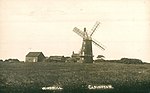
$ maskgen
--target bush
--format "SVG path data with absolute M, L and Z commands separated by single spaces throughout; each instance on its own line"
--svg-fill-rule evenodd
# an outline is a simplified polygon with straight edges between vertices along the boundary
M 93 61 L 95 62 L 93 63 L 104 62 L 106 61 L 103 59 L 97 59 Z
M 3 62 L 21 62 L 17 59 L 13 59 L 9 58 L 11 59 L 7 59 Z
M 2 58 L 1 60 L 0 58 L 0 62 L 3 62 Z
M 122 63 L 131 64 L 142 64 L 143 62 L 141 60 L 137 59 L 133 59 L 125 58 L 121 58 L 120 62 Z

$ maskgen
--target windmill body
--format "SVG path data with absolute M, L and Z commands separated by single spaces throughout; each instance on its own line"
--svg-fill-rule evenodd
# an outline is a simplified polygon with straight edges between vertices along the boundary
M 104 50 L 104 49 L 100 44 L 100 43 L 94 40 L 92 40 L 92 36 L 96 29 L 99 25 L 101 23 L 97 22 L 96 23 L 91 31 L 91 32 L 92 33 L 88 34 L 85 27 L 84 30 L 85 31 L 82 31 L 76 27 L 73 29 L 73 31 L 83 38 L 82 46 L 80 52 L 79 52 L 81 59 L 83 63 L 93 63 L 93 58 L 92 43 L 93 43 L 99 47 Z
M 92 40 L 91 40 L 85 39 L 87 40 L 82 41 L 85 42 L 84 56 L 84 58 L 83 62 L 86 63 L 93 63 L 93 57 L 92 44 Z

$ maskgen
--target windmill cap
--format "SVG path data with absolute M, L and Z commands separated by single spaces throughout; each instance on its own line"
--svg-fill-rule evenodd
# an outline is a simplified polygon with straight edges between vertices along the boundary
M 86 28 L 84 28 L 84 31 L 86 31 Z

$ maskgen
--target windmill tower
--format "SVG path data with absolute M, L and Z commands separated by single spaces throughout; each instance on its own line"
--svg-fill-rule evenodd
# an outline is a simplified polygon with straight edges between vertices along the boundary
M 84 28 L 84 31 L 82 31 L 76 27 L 73 29 L 73 31 L 83 38 L 82 46 L 80 52 L 79 52 L 81 59 L 83 62 L 84 63 L 93 63 L 93 54 L 92 47 L 92 43 L 96 45 L 102 49 L 105 50 L 102 46 L 98 41 L 92 39 L 92 36 L 93 34 L 96 30 L 100 23 L 101 22 L 96 22 L 96 23 L 92 29 L 91 32 L 88 33 L 86 30 L 86 28 Z

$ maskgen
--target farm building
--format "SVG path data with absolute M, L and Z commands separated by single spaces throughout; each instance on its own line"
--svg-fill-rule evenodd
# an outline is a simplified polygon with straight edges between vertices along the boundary
M 48 58 L 48 62 L 65 62 L 66 58 L 63 56 L 51 56 Z
M 26 56 L 26 62 L 42 62 L 45 58 L 44 54 L 41 52 L 29 52 Z
M 74 50 L 71 57 L 72 62 L 74 59 L 74 62 L 81 62 L 81 58 L 80 60 L 81 57 L 79 53 L 74 53 Z

